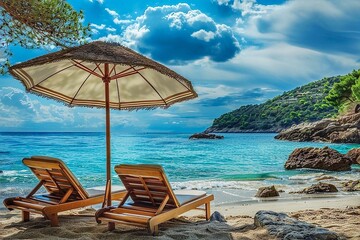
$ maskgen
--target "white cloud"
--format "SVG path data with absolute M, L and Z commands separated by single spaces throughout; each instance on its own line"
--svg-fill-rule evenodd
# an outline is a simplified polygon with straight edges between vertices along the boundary
M 231 87 L 224 85 L 221 84 L 214 87 L 204 87 L 200 86 L 196 87 L 196 90 L 199 96 L 196 100 L 209 99 L 214 99 L 225 96 L 230 95 L 236 93 L 242 92 L 245 89 Z
M 116 24 L 130 24 L 134 22 L 134 20 L 130 20 L 128 19 L 122 20 L 117 17 L 112 21 Z
M 228 6 L 230 1 L 231 0 L 217 0 L 217 2 L 219 5 L 223 5 Z
M 242 17 L 251 16 L 260 16 L 266 13 L 271 10 L 278 5 L 267 5 L 259 4 L 254 0 L 232 0 L 234 1 L 228 0 L 217 0 L 218 5 L 231 7 L 233 10 L 241 12 Z
M 105 8 L 105 9 L 111 16 L 116 17 L 120 15 L 115 11 L 113 10 L 108 9 L 110 8 Z
M 111 32 L 115 32 L 116 30 L 116 28 L 108 27 L 107 26 L 106 30 Z
M 152 114 L 152 116 L 159 117 L 169 118 L 178 117 L 178 115 L 167 113 L 156 113 Z
M 215 33 L 210 31 L 206 31 L 202 29 L 200 30 L 195 32 L 191 34 L 191 36 L 203 41 L 208 42 L 215 37 Z
M 193 10 L 187 3 L 180 3 L 176 5 L 167 5 L 156 7 L 149 7 L 145 10 L 144 14 L 136 18 L 136 21 L 125 29 L 123 34 L 124 44 L 131 48 L 135 49 L 159 61 L 173 65 L 177 65 L 204 58 L 209 58 L 214 61 L 223 62 L 233 57 L 240 49 L 239 43 L 235 37 L 231 28 L 225 25 L 216 23 L 213 19 L 197 9 Z M 179 47 L 179 42 L 181 42 L 185 47 Z
M 289 1 L 280 6 L 273 7 L 273 10 L 259 17 L 251 17 L 243 31 L 245 37 L 259 43 L 265 44 L 282 41 L 292 45 L 303 47 L 326 53 L 345 54 L 349 54 L 357 57 L 360 50 L 360 20 L 358 14 L 360 7 L 360 1 L 354 1 L 318 0 L 311 4 L 307 1 Z
M 94 29 L 102 30 L 107 26 L 104 24 L 99 25 L 97 24 L 91 23 L 90 26 L 96 28 Z
M 96 2 L 100 3 L 98 4 L 103 4 L 104 2 L 104 0 L 96 0 Z M 91 0 L 87 0 L 92 3 L 95 1 Z
M 4 120 L 0 122 L 0 126 L 11 126 L 16 127 L 21 125 L 27 122 L 38 123 L 62 123 L 62 124 L 74 122 L 74 114 L 72 109 L 68 107 L 64 106 L 59 106 L 54 104 L 44 105 L 37 100 L 32 99 L 28 94 L 21 90 L 16 88 L 8 87 L 2 87 L 0 90 L 0 110 L 2 113 L 2 117 L 0 117 Z
M 109 42 L 114 42 L 121 43 L 123 42 L 123 38 L 119 35 L 113 34 L 108 34 L 107 36 L 101 37 L 97 40 Z

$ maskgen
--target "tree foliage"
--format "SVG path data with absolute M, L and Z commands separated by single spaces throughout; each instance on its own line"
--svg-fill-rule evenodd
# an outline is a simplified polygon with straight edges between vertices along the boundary
M 10 49 L 10 45 L 17 45 L 26 48 L 37 48 L 43 46 L 55 46 L 63 48 L 80 44 L 84 42 L 90 31 L 90 27 L 82 25 L 83 15 L 82 11 L 77 12 L 67 3 L 63 0 L 0 0 L 0 41 L 2 54 L 0 52 L 0 73 L 4 74 L 10 65 L 9 59 L 12 54 Z
M 353 95 L 356 100 L 356 101 L 360 102 L 360 78 L 358 77 L 355 83 L 352 87 L 352 89 L 351 87 L 352 93 Z
M 311 122 L 336 115 L 338 111 L 334 106 L 330 105 L 325 101 L 325 97 L 328 95 L 334 84 L 340 82 L 340 77 L 329 77 L 297 88 L 274 98 L 262 104 L 256 105 L 251 105 L 243 106 L 236 110 L 225 114 L 214 120 L 212 128 L 216 130 L 227 129 L 233 129 L 237 131 L 278 131 L 282 129 L 287 128 L 294 124 L 298 124 L 302 122 Z
M 339 82 L 334 84 L 333 88 L 331 89 L 329 93 L 326 97 L 327 102 L 337 108 L 341 108 L 341 106 L 350 102 L 354 102 L 359 99 L 360 92 L 359 94 L 359 92 L 360 70 L 355 70 L 351 73 L 341 77 Z

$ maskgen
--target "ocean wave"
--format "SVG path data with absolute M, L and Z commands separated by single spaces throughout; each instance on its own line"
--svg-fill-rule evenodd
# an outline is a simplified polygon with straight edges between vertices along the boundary
M 322 173 L 314 173 L 310 174 L 302 174 L 291 176 L 290 175 L 289 180 L 308 180 L 315 179 L 319 177 L 325 175 Z
M 0 176 L 10 177 L 15 176 L 24 176 L 33 175 L 27 170 L 2 170 L 2 173 L 0 173 Z
M 176 190 L 183 189 L 203 190 L 224 189 L 230 189 L 251 190 L 256 190 L 262 185 L 263 185 L 262 181 L 228 181 L 208 180 L 192 180 L 194 181 L 178 182 L 171 182 L 172 187 Z

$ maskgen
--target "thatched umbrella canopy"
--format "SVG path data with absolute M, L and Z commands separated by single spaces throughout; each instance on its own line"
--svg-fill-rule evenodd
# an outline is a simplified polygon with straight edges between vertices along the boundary
M 111 188 L 110 149 L 110 108 L 123 110 L 144 109 L 150 109 L 158 107 L 166 108 L 175 103 L 197 97 L 196 93 L 188 80 L 166 67 L 127 48 L 118 44 L 96 41 L 88 44 L 63 50 L 36 58 L 10 67 L 10 73 L 24 84 L 27 91 L 43 96 L 62 101 L 71 106 L 106 107 L 107 171 L 106 205 L 111 206 L 110 194 Z
M 109 82 L 109 102 L 110 108 L 119 109 L 145 109 L 159 107 L 167 108 L 174 103 L 198 97 L 189 81 L 180 75 L 166 67 L 130 49 L 115 43 L 96 41 L 88 44 L 51 53 L 10 67 L 10 73 L 22 82 L 28 91 L 44 96 L 60 100 L 71 106 L 79 105 L 83 106 L 106 107 L 105 91 L 101 91 L 104 87 L 103 83 L 107 78 Z

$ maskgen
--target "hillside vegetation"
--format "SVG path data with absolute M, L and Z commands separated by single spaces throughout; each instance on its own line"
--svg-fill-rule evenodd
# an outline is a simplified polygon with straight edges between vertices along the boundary
M 209 132 L 278 132 L 295 124 L 306 122 L 313 122 L 328 117 L 336 116 L 339 108 L 331 104 L 325 99 L 335 84 L 341 81 L 342 76 L 325 78 L 294 89 L 272 99 L 262 104 L 256 105 L 249 105 L 243 106 L 236 110 L 225 114 L 214 120 L 213 125 L 205 131 Z

